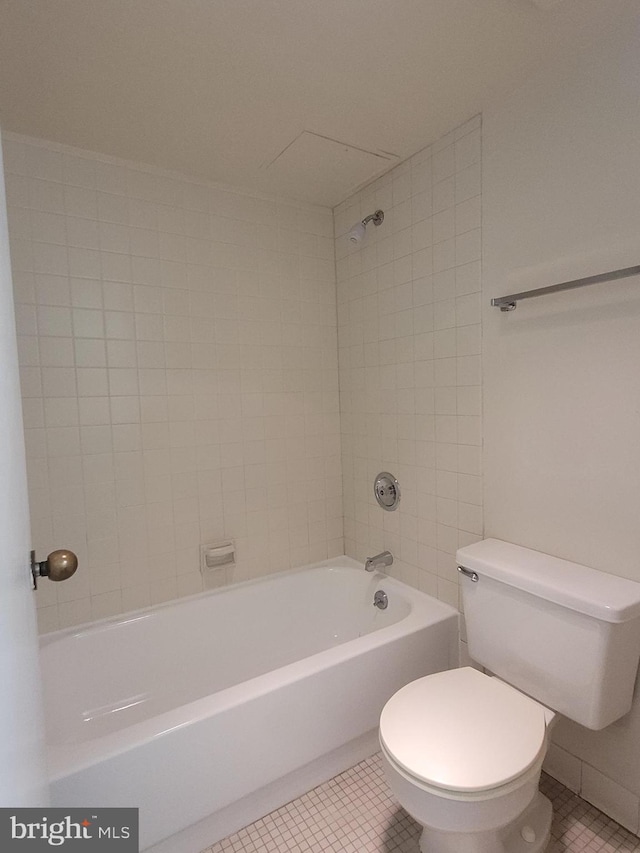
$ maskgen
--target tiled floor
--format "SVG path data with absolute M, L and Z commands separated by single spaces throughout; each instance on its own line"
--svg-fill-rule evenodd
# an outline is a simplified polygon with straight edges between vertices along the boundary
M 375 755 L 247 827 L 208 848 L 202 853 L 418 853 L 419 826 L 396 803 L 385 783 L 379 755 Z M 552 801 L 554 808 L 552 840 L 547 853 L 640 853 L 640 839 L 626 830 L 549 777 L 543 775 L 542 790 Z

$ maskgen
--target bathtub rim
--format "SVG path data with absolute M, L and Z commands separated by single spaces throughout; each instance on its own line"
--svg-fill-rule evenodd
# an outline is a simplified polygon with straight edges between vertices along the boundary
M 223 594 L 232 590 L 240 589 L 319 568 L 339 569 L 344 568 L 363 569 L 363 563 L 345 555 L 266 574 L 203 591 L 134 609 L 113 615 L 46 632 L 39 635 L 39 647 L 42 648 L 63 637 L 73 635 L 82 635 L 95 629 L 101 629 L 124 622 L 142 618 L 150 612 L 155 612 Z M 391 580 L 396 580 L 391 576 L 376 570 L 371 576 Z M 426 593 L 422 593 L 430 598 L 436 599 Z M 408 588 L 423 592 L 413 587 Z M 405 586 L 410 586 L 401 582 Z

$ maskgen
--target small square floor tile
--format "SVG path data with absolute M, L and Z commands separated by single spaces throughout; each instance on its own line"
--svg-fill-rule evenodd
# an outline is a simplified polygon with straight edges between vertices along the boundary
M 380 755 L 376 754 L 227 838 L 214 844 L 201 853 L 419 853 L 420 826 L 399 806 L 385 782 Z M 550 777 L 542 774 L 541 790 L 553 802 L 554 816 L 548 853 L 640 853 L 640 839 Z

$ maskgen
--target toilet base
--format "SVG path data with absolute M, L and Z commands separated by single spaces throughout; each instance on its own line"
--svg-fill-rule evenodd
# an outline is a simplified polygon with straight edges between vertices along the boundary
M 543 853 L 549 844 L 552 815 L 552 807 L 550 801 L 539 791 L 528 807 L 514 820 L 505 826 L 493 831 L 473 833 L 446 832 L 425 828 L 420 839 L 420 853 Z M 525 835 L 532 839 L 527 841 Z

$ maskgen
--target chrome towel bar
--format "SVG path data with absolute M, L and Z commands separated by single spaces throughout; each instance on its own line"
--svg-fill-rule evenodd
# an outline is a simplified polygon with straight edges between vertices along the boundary
M 582 278 L 536 289 L 508 295 L 491 299 L 491 306 L 499 307 L 502 312 L 507 312 L 515 309 L 518 301 L 581 287 L 624 278 L 640 274 L 640 265 Z

